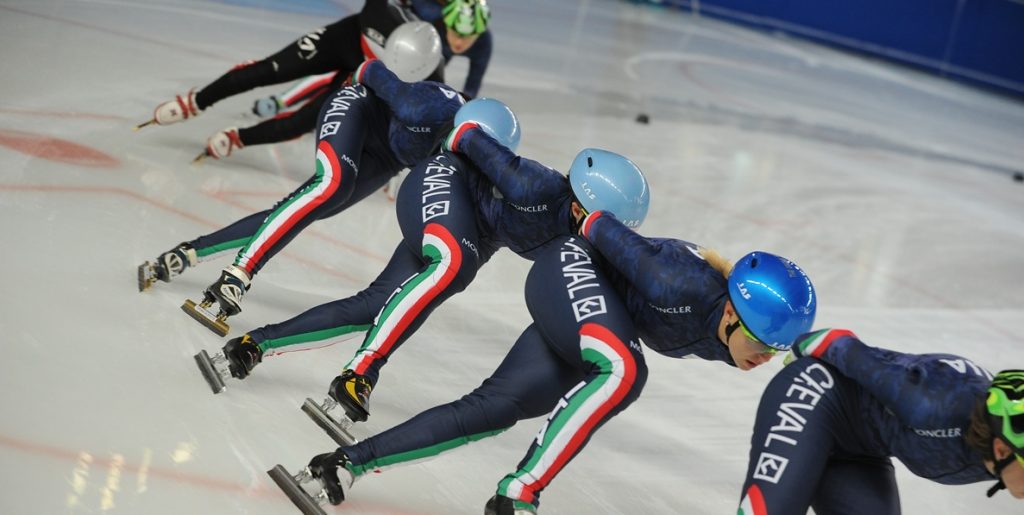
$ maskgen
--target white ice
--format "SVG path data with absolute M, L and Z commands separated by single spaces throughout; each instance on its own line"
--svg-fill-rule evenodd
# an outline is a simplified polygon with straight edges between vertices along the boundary
M 271 205 L 313 172 L 312 138 L 243 150 L 225 161 L 188 165 L 213 131 L 256 121 L 246 113 L 254 98 L 283 88 L 266 88 L 224 101 L 188 124 L 131 131 L 159 102 L 216 78 L 235 63 L 268 55 L 300 35 L 360 7 L 357 0 L 309 2 L 313 15 L 250 7 L 261 2 L 175 0 L 0 0 L 0 220 L 3 308 L 0 312 L 0 513 L 292 513 L 293 508 L 264 472 L 279 462 L 293 469 L 334 444 L 297 409 L 305 397 L 321 398 L 357 343 L 268 358 L 251 378 L 214 397 L 194 366 L 192 354 L 224 343 L 181 312 L 179 305 L 214 280 L 226 257 L 143 294 L 136 292 L 135 267 L 172 246 Z M 1024 259 L 1024 186 L 1010 177 L 1024 166 L 1024 103 L 917 72 L 781 36 L 751 31 L 697 15 L 609 0 L 494 0 L 496 51 L 482 92 L 510 103 L 524 123 L 522 153 L 564 171 L 581 146 L 603 147 L 632 156 L 651 179 L 654 203 L 642 234 L 682 238 L 716 248 L 734 259 L 756 248 L 790 256 L 810 273 L 821 299 L 817 326 L 851 328 L 870 344 L 910 352 L 950 352 L 967 356 L 992 370 L 1024 366 L 1024 295 L 1020 281 Z M 640 400 L 606 426 L 543 495 L 542 513 L 735 514 L 747 458 L 753 413 L 762 388 L 782 363 L 742 373 L 717 363 L 673 360 L 647 353 L 652 375 Z M 386 368 L 373 399 L 373 415 L 355 431 L 365 437 L 471 390 L 492 371 L 528 320 L 521 289 L 528 263 L 506 252 L 484 267 L 473 286 L 441 307 Z M 377 274 L 399 239 L 392 203 L 380 192 L 341 216 L 315 224 L 260 274 L 232 325 L 232 336 L 357 291 Z M 502 435 L 435 459 L 362 479 L 336 513 L 478 514 L 500 478 L 515 467 L 542 421 L 531 419 Z M 904 514 L 1020 513 L 1006 492 L 987 501 L 984 484 L 948 488 L 913 476 L 901 467 L 898 473 Z M 87 160 L 81 150 L 39 138 L 55 138 L 100 151 L 117 161 Z M 460 86 L 466 65 L 454 63 L 451 82 Z M 651 116 L 649 126 L 634 122 L 640 112 Z

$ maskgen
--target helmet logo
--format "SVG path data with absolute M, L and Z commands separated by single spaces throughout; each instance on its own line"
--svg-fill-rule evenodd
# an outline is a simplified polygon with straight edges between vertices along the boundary
M 744 299 L 749 300 L 751 299 L 751 296 L 745 286 L 745 283 L 741 282 L 737 283 L 737 287 L 741 295 Z
M 592 200 L 596 198 L 594 194 L 593 193 L 591 188 L 587 182 L 583 182 L 580 184 L 583 191 L 583 192 L 588 198 Z

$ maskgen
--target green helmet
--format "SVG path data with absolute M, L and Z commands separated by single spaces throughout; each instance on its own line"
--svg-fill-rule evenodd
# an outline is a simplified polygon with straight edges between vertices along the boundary
M 462 36 L 470 36 L 482 34 L 486 31 L 490 16 L 490 11 L 486 0 L 448 0 L 447 4 L 442 11 L 443 19 L 446 26 Z
M 991 497 L 1005 486 L 1002 476 L 1002 471 L 1016 460 L 1024 465 L 1024 370 L 1005 370 L 997 374 L 988 388 L 986 406 L 993 439 L 997 438 L 1007 444 L 1014 451 L 1005 458 L 996 460 L 993 465 L 993 470 L 997 483 L 988 490 L 987 495 Z
M 1012 447 L 1017 455 L 1024 457 L 1024 370 L 1005 370 L 996 375 L 988 389 L 988 395 L 986 404 L 994 437 L 999 438 Z

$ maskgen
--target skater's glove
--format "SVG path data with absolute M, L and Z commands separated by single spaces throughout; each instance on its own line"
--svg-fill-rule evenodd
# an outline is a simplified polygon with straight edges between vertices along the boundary
M 589 235 L 594 222 L 599 218 L 603 216 L 611 216 L 599 210 L 591 213 L 587 213 L 579 224 L 578 230 L 578 234 L 584 238 L 589 239 Z
M 352 74 L 349 80 L 351 85 L 356 85 L 364 83 L 365 75 L 366 72 L 371 63 L 377 61 L 377 59 L 368 59 L 361 63 Z
M 461 140 L 470 129 L 479 128 L 479 124 L 473 121 L 464 121 L 455 127 L 444 141 L 442 145 L 443 150 L 453 152 L 460 152 L 459 144 Z

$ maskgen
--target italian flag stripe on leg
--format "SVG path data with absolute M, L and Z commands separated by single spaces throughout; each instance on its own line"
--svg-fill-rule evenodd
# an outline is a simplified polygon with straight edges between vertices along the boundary
M 830 330 L 823 330 L 816 332 L 799 344 L 800 351 L 800 355 L 805 356 L 811 356 L 816 358 L 820 358 L 831 344 L 837 339 L 844 336 L 855 336 L 850 330 L 840 330 L 832 329 Z
M 768 514 L 763 495 L 758 486 L 755 484 L 748 489 L 747 493 L 742 500 L 736 515 L 766 515 Z

